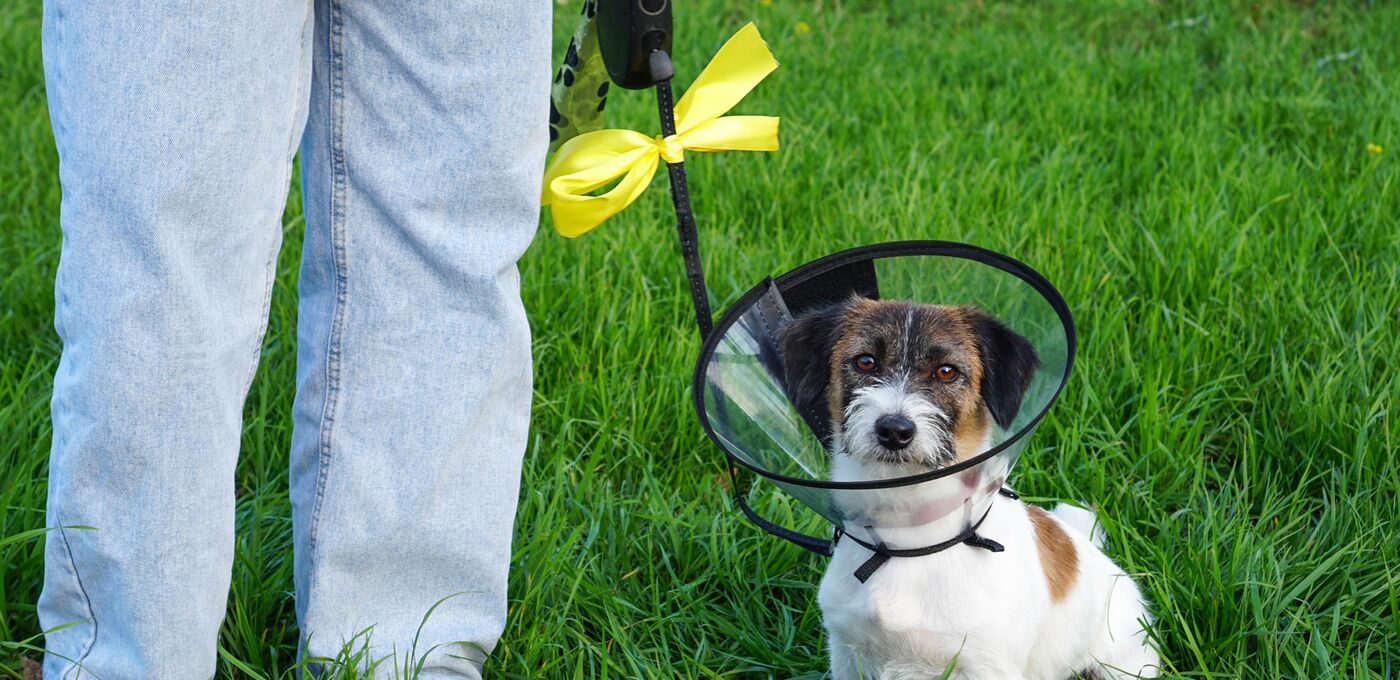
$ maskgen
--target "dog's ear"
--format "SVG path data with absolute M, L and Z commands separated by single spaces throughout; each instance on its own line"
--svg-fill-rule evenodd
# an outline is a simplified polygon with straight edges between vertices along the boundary
M 1038 354 L 1029 341 L 980 309 L 970 308 L 975 330 L 982 366 L 981 393 L 984 402 L 998 426 L 1004 429 L 1010 427 L 1039 364 Z
M 784 387 L 788 397 L 810 426 L 817 428 L 820 436 L 829 426 L 830 415 L 827 408 L 827 393 L 831 372 L 832 352 L 838 338 L 838 331 L 849 303 L 836 303 L 802 314 L 786 325 L 780 333 L 779 342 L 784 368 Z

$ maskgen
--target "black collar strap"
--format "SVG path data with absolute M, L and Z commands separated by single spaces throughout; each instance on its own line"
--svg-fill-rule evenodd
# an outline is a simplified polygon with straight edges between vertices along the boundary
M 922 548 L 897 550 L 887 548 L 884 543 L 872 544 L 838 530 L 836 541 L 843 537 L 847 538 L 873 552 L 872 556 L 861 565 L 852 575 L 863 584 L 883 565 L 892 557 L 919 557 L 938 553 L 960 544 L 964 544 L 985 549 L 994 553 L 1002 552 L 1004 548 L 1000 543 L 977 535 L 977 530 L 985 520 L 991 509 L 990 507 L 978 521 L 958 535 L 946 541 Z
M 996 541 L 979 535 L 977 531 L 991 511 L 990 506 L 977 522 L 961 533 L 947 541 L 917 549 L 889 549 L 884 543 L 872 544 L 845 533 L 840 527 L 834 527 L 833 538 L 829 540 L 821 539 L 796 532 L 768 520 L 757 513 L 748 503 L 738 484 L 737 472 L 731 460 L 728 472 L 734 489 L 733 499 L 750 521 L 765 531 L 822 556 L 830 557 L 834 554 L 835 544 L 844 537 L 872 551 L 873 555 L 854 572 L 855 578 L 864 584 L 875 571 L 892 557 L 917 557 L 935 554 L 960 544 L 965 544 L 997 553 L 1004 551 L 1004 546 Z M 997 493 L 1012 500 L 1019 500 L 1020 496 L 1009 488 L 1002 486 Z

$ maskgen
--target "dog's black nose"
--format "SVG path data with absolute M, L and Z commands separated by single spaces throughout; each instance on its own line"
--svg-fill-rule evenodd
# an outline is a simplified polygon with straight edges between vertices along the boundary
M 879 418 L 875 425 L 875 433 L 880 444 L 889 450 L 897 450 L 905 448 L 912 440 L 915 434 L 915 424 L 907 417 L 901 414 L 895 415 L 886 415 Z

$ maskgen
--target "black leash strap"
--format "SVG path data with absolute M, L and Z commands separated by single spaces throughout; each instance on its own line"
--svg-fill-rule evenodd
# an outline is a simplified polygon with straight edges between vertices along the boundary
M 806 550 L 828 558 L 832 556 L 835 543 L 835 539 L 831 540 L 820 539 L 793 531 L 764 518 L 748 504 L 742 493 L 736 490 L 734 497 L 736 503 L 751 522 L 768 533 L 788 541 Z M 841 534 L 841 530 L 837 527 L 834 532 L 838 538 Z M 733 479 L 733 470 L 731 470 L 731 479 Z
M 702 339 L 709 335 L 713 323 L 700 256 L 698 233 L 691 205 L 685 169 L 683 161 L 675 163 L 666 162 L 670 183 L 670 191 L 677 220 L 677 229 L 679 237 L 697 323 Z M 662 134 L 666 138 L 676 133 L 672 87 L 669 79 L 659 81 L 655 86 Z

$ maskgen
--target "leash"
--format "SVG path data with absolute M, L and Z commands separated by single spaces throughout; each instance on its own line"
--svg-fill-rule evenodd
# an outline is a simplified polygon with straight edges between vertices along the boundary
M 815 553 L 829 558 L 834 554 L 835 546 L 844 537 L 871 551 L 872 555 L 852 574 L 862 584 L 867 582 L 879 568 L 895 557 L 920 557 L 935 554 L 959 545 L 967 545 L 996 553 L 1004 552 L 1004 546 L 996 541 L 982 536 L 977 532 L 991 511 L 990 506 L 975 523 L 951 539 L 930 546 L 914 549 L 891 549 L 883 542 L 873 544 L 846 533 L 840 526 L 834 526 L 832 539 L 824 540 L 793 531 L 767 520 L 751 507 L 739 485 L 736 466 L 731 460 L 727 466 L 735 503 L 749 520 L 763 530 Z M 684 161 L 667 159 L 662 155 L 667 167 L 677 231 L 697 327 L 703 342 L 713 331 L 713 318 L 699 250 L 699 235 L 693 212 Z M 671 80 L 675 70 L 666 52 L 658 49 L 651 53 L 649 64 L 656 94 L 659 121 L 663 137 L 671 137 L 677 134 Z M 1020 496 L 1004 486 L 997 489 L 999 494 L 1015 501 Z
M 677 231 L 679 239 L 697 325 L 702 341 L 709 335 L 713 327 L 713 319 L 699 251 L 699 238 L 691 204 L 687 178 L 683 160 L 674 161 L 666 160 L 674 212 L 677 220 Z M 677 135 L 674 111 L 673 93 L 670 80 L 675 72 L 665 51 L 657 50 L 651 53 L 651 70 L 653 78 L 657 80 L 655 88 L 661 130 L 664 137 Z
M 567 238 L 590 231 L 629 204 L 647 187 L 661 161 L 666 165 L 678 237 L 696 324 L 704 347 L 713 342 L 714 323 L 701 259 L 700 244 L 684 162 L 684 151 L 708 152 L 728 150 L 776 151 L 779 119 L 761 116 L 727 116 L 723 115 L 778 65 L 751 23 L 731 37 L 694 81 L 684 97 L 676 103 L 671 83 L 675 70 L 670 58 L 670 26 L 669 5 L 662 14 L 631 14 L 626 4 L 585 4 L 585 22 L 570 50 L 588 46 L 590 8 L 598 9 L 597 45 L 613 82 L 635 90 L 654 86 L 661 134 L 653 138 L 630 130 L 591 130 L 563 140 L 557 125 L 565 124 L 555 108 L 551 113 L 551 133 L 560 144 L 546 172 L 542 203 L 550 207 L 556 229 Z M 890 549 L 884 542 L 870 543 L 846 533 L 836 524 L 831 540 L 796 533 L 762 517 L 748 504 L 733 456 L 729 455 L 728 472 L 736 504 L 755 526 L 815 553 L 830 557 L 843 536 L 873 552 L 853 575 L 863 584 L 892 557 L 923 557 L 963 544 L 1001 553 L 1003 546 L 976 533 L 991 509 L 954 538 L 918 549 Z M 561 71 L 562 84 L 567 87 L 578 75 Z M 594 62 L 576 56 L 571 67 Z M 1015 498 L 1011 491 L 999 487 L 1000 494 Z M 724 400 L 718 398 L 716 408 L 724 410 Z M 601 195 L 594 192 L 611 184 Z

